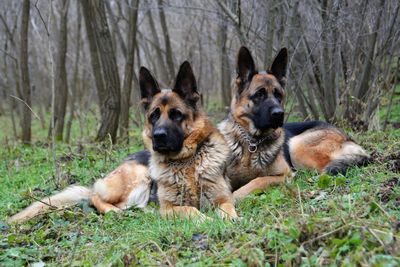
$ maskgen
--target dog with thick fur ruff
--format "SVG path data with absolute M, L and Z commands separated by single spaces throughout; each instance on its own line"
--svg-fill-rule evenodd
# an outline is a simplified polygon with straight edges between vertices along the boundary
M 197 91 L 196 81 L 191 68 L 188 62 L 183 62 L 177 76 L 176 83 L 173 90 L 160 90 L 156 82 L 149 73 L 141 70 L 140 78 L 142 102 L 146 110 L 146 124 L 142 135 L 145 145 L 151 154 L 149 166 L 150 175 L 157 183 L 161 214 L 168 217 L 174 215 L 185 217 L 196 215 L 201 215 L 198 209 L 204 205 L 210 205 L 216 207 L 222 217 L 233 218 L 237 217 L 229 184 L 223 174 L 225 163 L 229 155 L 229 149 L 223 137 L 219 132 L 210 122 L 201 107 L 199 101 L 200 97 Z
M 284 124 L 284 111 L 286 76 L 288 57 L 286 48 L 281 49 L 268 71 L 257 71 L 254 61 L 249 50 L 245 47 L 240 47 L 237 59 L 237 76 L 233 88 L 233 96 L 228 117 L 218 127 L 231 150 L 226 169 L 225 175 L 229 178 L 235 199 L 240 199 L 258 189 L 266 189 L 269 185 L 283 183 L 287 177 L 292 177 L 292 168 L 304 168 L 313 169 L 331 174 L 344 173 L 349 166 L 361 165 L 367 162 L 369 157 L 363 148 L 346 136 L 343 131 L 328 123 L 317 121 Z
M 142 66 L 139 73 L 140 90 L 142 98 L 141 102 L 145 110 L 146 122 L 142 136 L 147 150 L 130 155 L 120 166 L 103 179 L 97 180 L 92 188 L 80 186 L 72 186 L 59 193 L 36 202 L 20 212 L 9 218 L 8 222 L 22 222 L 44 213 L 50 209 L 71 206 L 85 199 L 89 199 L 100 213 L 112 211 L 118 212 L 133 206 L 141 208 L 147 205 L 149 199 L 159 198 L 161 216 L 170 217 L 176 216 L 185 218 L 194 217 L 202 219 L 206 217 L 198 210 L 204 206 L 211 206 L 216 208 L 222 218 L 237 218 L 230 186 L 223 174 L 225 164 L 229 154 L 229 149 L 223 137 L 219 132 L 209 121 L 199 102 L 196 80 L 189 62 L 184 62 L 179 69 L 174 88 L 170 90 L 160 90 L 157 82 L 148 70 Z M 157 193 L 153 188 L 159 188 Z

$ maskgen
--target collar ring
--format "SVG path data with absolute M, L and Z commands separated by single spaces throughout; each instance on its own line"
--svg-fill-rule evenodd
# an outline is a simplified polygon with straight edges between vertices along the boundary
M 251 143 L 249 143 L 248 146 L 248 150 L 250 153 L 254 153 L 256 152 L 258 147 L 257 148 L 257 144 Z

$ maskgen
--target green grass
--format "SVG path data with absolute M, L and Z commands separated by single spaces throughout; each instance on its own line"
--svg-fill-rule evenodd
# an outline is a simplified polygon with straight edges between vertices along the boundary
M 61 177 L 55 177 L 55 166 L 52 150 L 46 143 L 38 142 L 31 146 L 25 146 L 3 139 L 0 151 L 0 266 L 16 266 L 44 262 L 47 266 L 136 265 L 148 265 L 207 266 L 211 265 L 256 266 L 292 265 L 313 266 L 328 265 L 400 266 L 400 260 L 400 185 L 390 186 L 384 183 L 394 177 L 400 178 L 399 173 L 392 170 L 394 160 L 385 160 L 384 157 L 399 157 L 400 145 L 400 129 L 387 132 L 349 134 L 371 152 L 375 151 L 376 162 L 366 167 L 353 169 L 344 177 L 319 176 L 315 173 L 300 170 L 291 183 L 253 194 L 236 205 L 241 219 L 234 222 L 222 221 L 211 211 L 205 211 L 215 221 L 202 223 L 195 223 L 185 220 L 162 220 L 154 205 L 146 210 L 131 209 L 121 214 L 98 215 L 88 203 L 83 203 L 73 208 L 47 214 L 20 225 L 5 225 L 6 218 L 25 207 L 36 198 L 44 197 L 75 182 L 90 186 L 96 179 L 105 175 L 120 163 L 127 154 L 142 149 L 138 130 L 132 131 L 131 145 L 112 147 L 108 145 L 101 146 L 88 141 L 95 133 L 89 131 L 86 139 L 80 136 L 78 128 L 74 128 L 74 145 L 58 144 L 56 150 L 56 159 Z
M 71 143 L 81 142 L 88 141 L 93 138 L 99 125 L 97 125 L 98 119 L 94 114 L 98 114 L 97 108 L 92 108 L 87 110 L 85 114 L 82 114 L 80 123 L 76 117 L 73 121 L 71 128 Z M 32 115 L 32 142 L 38 141 L 40 142 L 47 139 L 48 135 L 48 130 L 51 118 L 50 113 L 45 113 L 43 118 L 38 117 L 39 111 L 36 109 L 34 109 L 36 115 Z M 11 118 L 10 114 L 7 112 L 5 116 L 0 116 L 0 142 L 12 142 L 16 140 L 19 140 L 17 136 L 14 135 L 13 130 Z M 16 125 L 17 135 L 20 135 L 20 127 L 18 118 L 15 122 Z
M 388 122 L 395 122 L 399 123 L 400 121 L 400 85 L 397 85 L 395 89 L 392 101 L 392 105 L 390 114 L 388 118 Z M 388 108 L 390 102 L 390 98 L 392 93 L 391 91 L 386 93 L 386 94 L 382 96 L 380 105 L 379 116 L 382 122 L 386 119 Z

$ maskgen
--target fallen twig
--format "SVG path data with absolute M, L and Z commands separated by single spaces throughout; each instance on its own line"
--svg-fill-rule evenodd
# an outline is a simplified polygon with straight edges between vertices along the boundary
M 335 233 L 340 231 L 341 230 L 345 229 L 353 225 L 351 222 L 350 224 L 344 225 L 336 229 L 324 234 L 312 239 L 306 241 L 301 244 L 304 245 L 308 243 L 312 243 L 316 241 L 331 235 Z

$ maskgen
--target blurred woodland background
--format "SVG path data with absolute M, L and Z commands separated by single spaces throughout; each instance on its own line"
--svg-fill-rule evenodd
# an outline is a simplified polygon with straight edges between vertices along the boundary
M 206 109 L 225 112 L 230 102 L 230 84 L 235 75 L 235 58 L 240 45 L 246 45 L 252 52 L 260 69 L 267 69 L 277 51 L 284 46 L 289 49 L 290 58 L 287 90 L 288 98 L 286 107 L 287 117 L 294 116 L 297 120 L 318 119 L 338 123 L 346 123 L 359 129 L 384 129 L 398 126 L 400 118 L 400 85 L 400 2 L 396 0 L 248 0 L 152 0 L 1 0 L 0 6 L 0 119 L 9 122 L 10 127 L 0 126 L 9 134 L 8 138 L 30 143 L 35 134 L 32 130 L 32 122 L 39 121 L 42 129 L 46 129 L 49 139 L 70 141 L 72 124 L 78 125 L 80 136 L 84 136 L 89 116 L 95 117 L 96 140 L 127 140 L 129 130 L 140 127 L 140 121 L 137 73 L 141 64 L 152 70 L 162 87 L 171 87 L 177 70 L 181 61 L 188 60 L 192 63 Z

